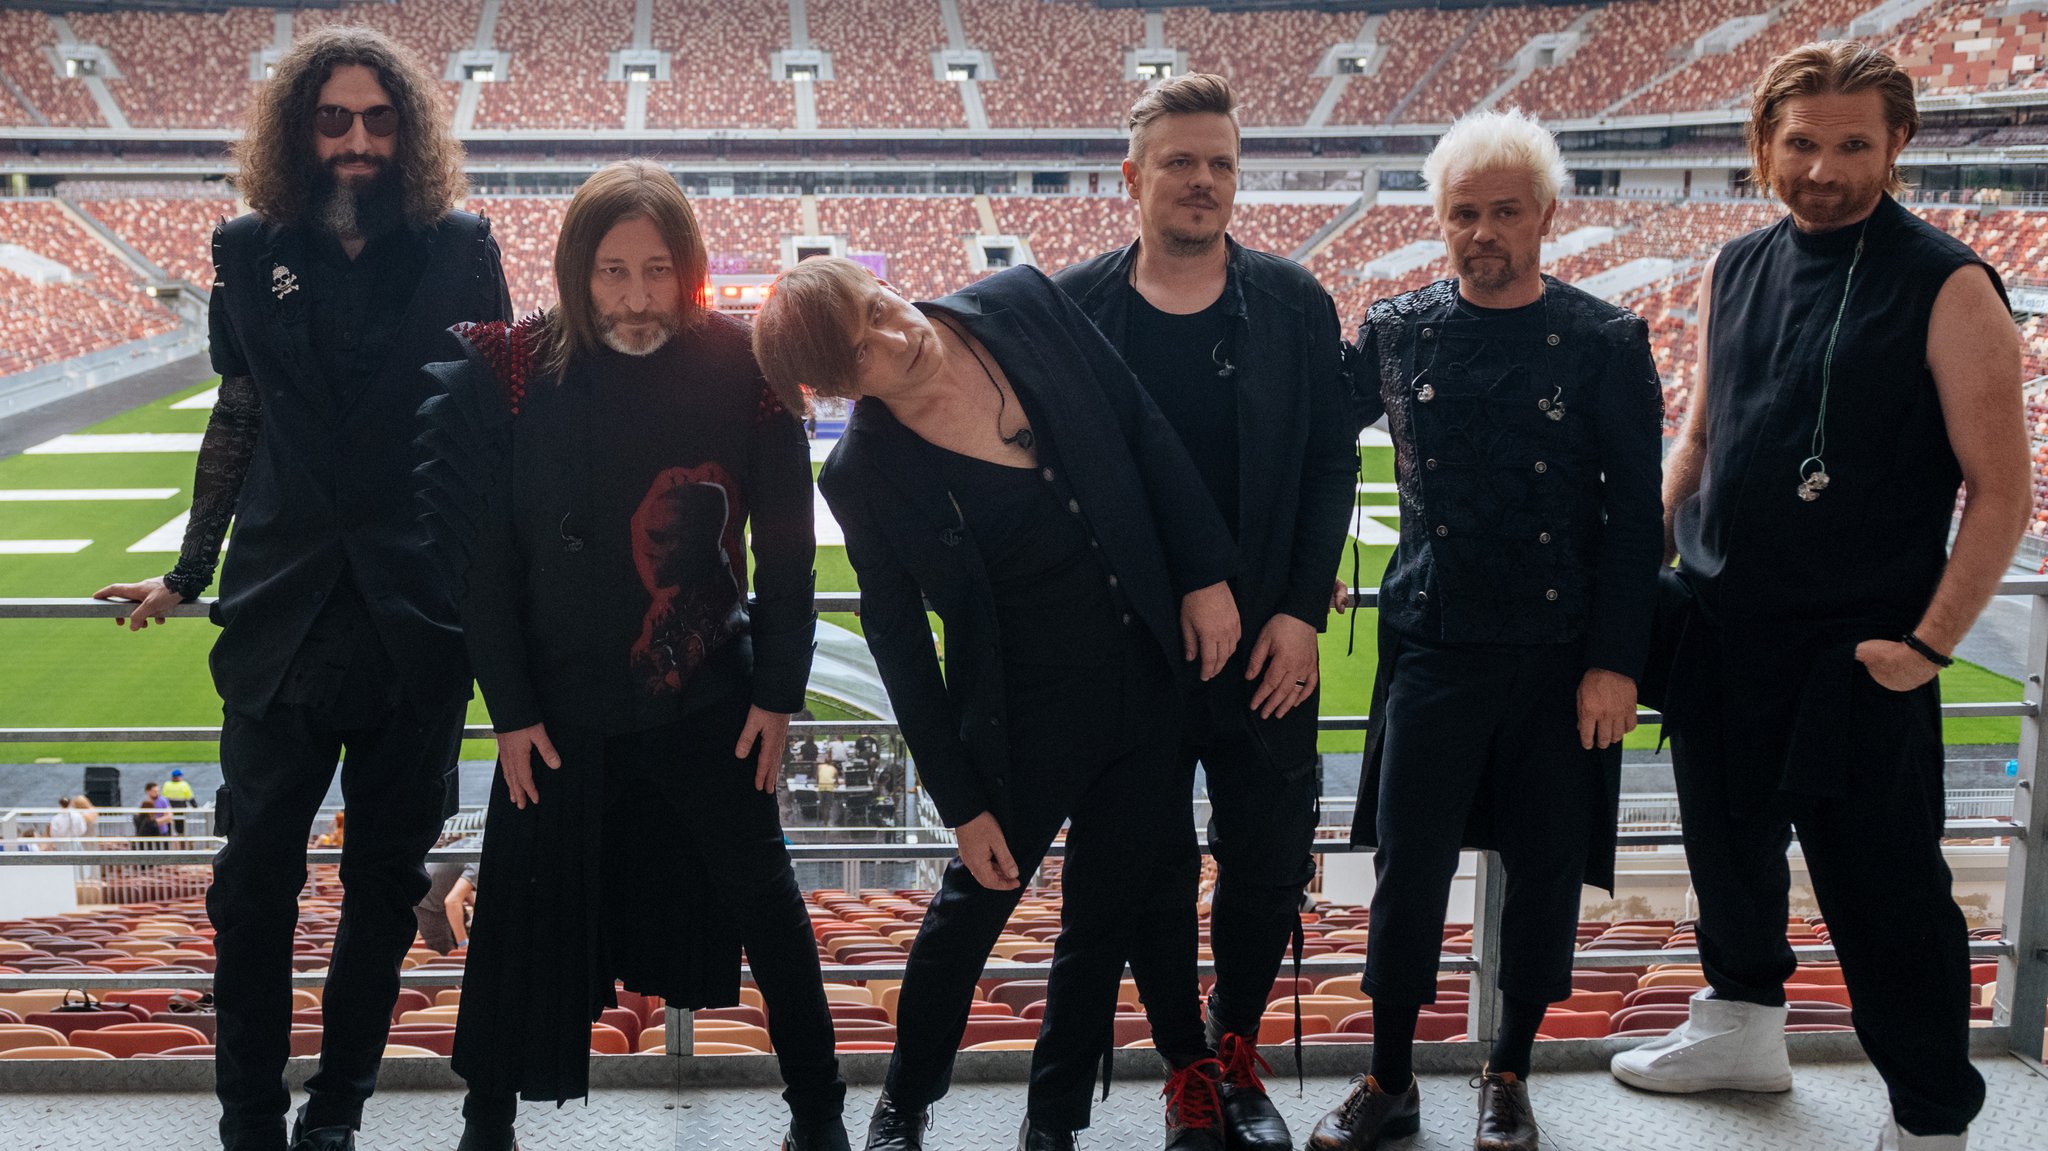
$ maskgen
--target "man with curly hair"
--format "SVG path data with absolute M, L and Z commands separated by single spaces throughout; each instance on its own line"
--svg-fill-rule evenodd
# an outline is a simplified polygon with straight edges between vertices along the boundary
M 291 953 L 309 829 L 344 754 L 349 833 L 340 869 L 346 893 L 325 991 L 321 1059 L 289 1144 L 295 1151 L 350 1149 L 387 1037 L 402 959 L 416 932 L 413 909 L 430 885 L 422 863 L 457 800 L 454 768 L 470 683 L 452 590 L 425 558 L 411 484 L 416 412 L 434 385 L 419 369 L 450 324 L 508 318 L 510 303 L 487 221 L 452 209 L 466 186 L 439 82 L 405 50 L 365 28 L 326 28 L 305 37 L 280 59 L 236 154 L 239 188 L 254 211 L 215 231 L 210 354 L 223 380 L 200 452 L 191 515 L 177 566 L 163 577 L 101 589 L 99 597 L 139 601 L 123 618 L 136 630 L 209 585 L 231 519 L 236 540 L 211 617 L 224 628 L 210 659 L 224 707 L 217 823 L 226 838 L 208 897 L 218 962 L 216 1078 L 222 1145 L 230 1151 L 279 1151 L 285 1147 Z

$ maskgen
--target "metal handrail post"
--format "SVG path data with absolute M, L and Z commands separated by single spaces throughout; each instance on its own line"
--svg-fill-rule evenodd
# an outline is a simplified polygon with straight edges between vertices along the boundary
M 665 1034 L 665 1051 L 667 1055 L 677 1057 L 689 1057 L 694 1055 L 694 1011 L 667 1005 L 664 1012 Z
M 2030 833 L 2010 839 L 2006 878 L 2003 936 L 2012 946 L 1998 961 L 1997 1013 L 2008 1026 L 2011 1051 L 2038 1064 L 2044 1060 L 2044 1028 L 2048 1028 L 2048 905 L 2048 849 L 2038 830 L 2048 827 L 2048 786 L 2042 774 L 2048 767 L 2048 730 L 2036 707 L 2035 714 L 2023 716 L 2017 756 L 2019 773 L 2014 798 L 2014 818 L 2024 820 Z M 2048 596 L 2036 595 L 2031 602 L 2027 677 L 2022 689 L 2029 703 L 2041 704 L 2048 673 Z
M 1498 975 L 1500 963 L 1500 925 L 1507 884 L 1505 872 L 1498 852 L 1483 851 L 1478 854 L 1475 871 L 1473 938 L 1470 956 L 1477 965 L 1470 978 L 1467 1035 L 1476 1041 L 1488 1040 L 1497 1032 L 1501 1015 Z

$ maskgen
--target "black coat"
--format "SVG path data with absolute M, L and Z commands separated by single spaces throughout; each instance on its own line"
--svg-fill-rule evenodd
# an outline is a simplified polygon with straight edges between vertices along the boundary
M 219 227 L 212 240 L 217 277 L 210 314 L 213 366 L 224 376 L 251 376 L 263 401 L 260 437 L 240 492 L 213 618 L 223 629 L 210 658 L 217 689 L 229 706 L 260 712 L 274 695 L 286 669 L 345 564 L 412 698 L 441 701 L 468 693 L 469 677 L 453 590 L 425 556 L 412 482 L 417 410 L 440 386 L 421 371 L 452 324 L 509 318 L 510 306 L 496 246 L 486 220 L 453 211 L 408 239 L 432 249 L 389 355 L 364 386 L 338 401 L 310 341 L 309 308 L 322 286 L 295 278 L 311 265 L 304 230 L 278 227 L 250 213 Z
M 819 477 L 819 486 L 845 534 L 847 553 L 860 581 L 862 626 L 923 782 L 947 825 L 957 826 L 988 810 L 1004 817 L 1009 755 L 1001 658 L 991 581 L 945 486 L 933 479 L 932 446 L 899 423 L 883 403 L 862 398 Z M 1058 472 L 1054 483 L 1068 495 L 1141 621 L 1178 668 L 1183 666 L 1178 620 L 1179 597 L 1231 577 L 1237 563 L 1226 525 L 1201 493 L 1201 481 L 1178 439 L 1115 352 L 1080 309 L 1035 268 L 1018 266 L 926 306 L 956 318 L 1000 363 Z M 947 658 L 943 677 L 926 615 L 926 601 L 945 623 Z
M 453 1065 L 468 1082 L 543 1101 L 588 1095 L 588 1026 L 615 998 L 614 983 L 692 1009 L 738 1002 L 741 952 L 738 934 L 675 834 L 648 834 L 642 810 L 607 803 L 602 718 L 625 653 L 599 644 L 592 594 L 594 548 L 562 526 L 582 522 L 581 534 L 617 529 L 586 522 L 591 472 L 604 450 L 581 388 L 543 380 L 535 362 L 536 316 L 515 325 L 469 329 L 441 350 L 461 357 L 427 366 L 447 390 L 423 408 L 421 494 L 432 550 L 460 591 L 478 678 L 499 731 L 544 723 L 564 767 L 535 774 L 545 802 L 515 808 L 500 772 L 493 780 L 476 935 Z M 749 626 L 726 655 L 700 666 L 692 691 L 714 676 L 730 681 L 712 702 L 742 690 L 765 709 L 788 712 L 802 707 L 814 629 L 810 476 L 801 426 L 766 393 L 743 324 L 715 314 L 680 340 L 693 370 L 688 396 L 706 439 L 749 498 L 759 559 L 767 536 L 776 539 L 776 563 L 757 566 Z M 660 879 L 659 914 L 648 914 L 647 891 L 620 876 Z M 772 503 L 773 527 L 759 517 Z
M 1401 539 L 1383 582 L 1379 611 L 1380 653 L 1351 842 L 1375 845 L 1388 683 L 1402 635 L 1448 644 L 1584 644 L 1583 667 L 1603 668 L 1641 680 L 1650 644 L 1662 545 L 1661 462 L 1662 394 L 1642 319 L 1546 276 L 1546 327 L 1537 347 L 1547 359 L 1545 374 L 1490 374 L 1526 350 L 1463 336 L 1473 321 L 1457 317 L 1455 281 L 1444 281 L 1373 304 L 1361 328 L 1358 396 L 1366 423 L 1388 414 L 1401 499 Z M 1599 753 L 1606 819 L 1594 822 L 1585 881 L 1612 888 L 1621 749 L 1617 744 Z M 1474 807 L 1463 845 L 1487 849 L 1491 814 Z
M 1244 561 L 1233 586 L 1246 637 L 1232 661 L 1241 668 L 1259 631 L 1274 614 L 1286 612 L 1323 631 L 1347 524 L 1354 510 L 1358 457 L 1348 398 L 1347 353 L 1332 299 L 1311 274 L 1290 260 L 1229 242 L 1224 304 L 1232 326 L 1240 461 L 1239 520 L 1235 536 Z M 1058 272 L 1053 278 L 1118 349 L 1124 348 L 1136 243 Z M 1226 672 L 1230 682 L 1252 689 L 1239 673 Z

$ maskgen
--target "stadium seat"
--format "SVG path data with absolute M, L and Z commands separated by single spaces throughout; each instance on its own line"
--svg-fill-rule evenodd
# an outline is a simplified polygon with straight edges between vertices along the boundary
M 35 1046 L 0 1049 L 0 1059 L 23 1060 L 112 1059 L 117 1058 L 110 1053 L 92 1048 L 85 1048 L 70 1046 Z

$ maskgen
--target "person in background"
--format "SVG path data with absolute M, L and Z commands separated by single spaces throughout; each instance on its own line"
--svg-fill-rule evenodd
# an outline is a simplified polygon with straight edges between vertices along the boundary
M 176 834 L 183 835 L 186 831 L 186 817 L 181 813 L 195 806 L 194 792 L 182 769 L 172 769 L 169 778 L 163 785 L 161 793 L 175 813 L 172 826 Z

